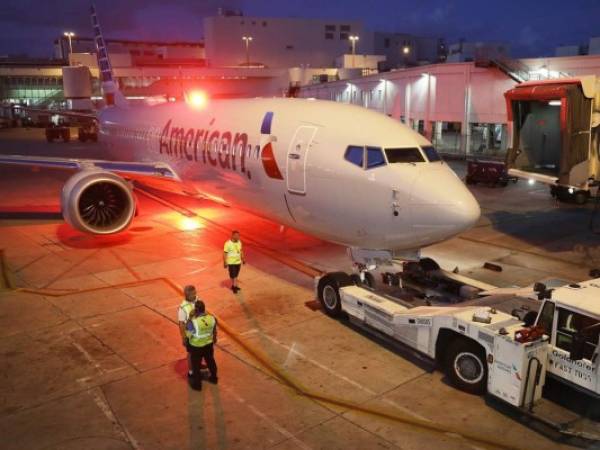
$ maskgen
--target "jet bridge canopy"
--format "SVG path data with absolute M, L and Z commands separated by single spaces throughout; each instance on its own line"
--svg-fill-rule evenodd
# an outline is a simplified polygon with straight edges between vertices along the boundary
M 572 167 L 589 159 L 592 106 L 593 99 L 586 96 L 579 79 L 570 79 L 519 85 L 505 93 L 509 121 L 513 121 L 513 136 L 512 145 L 508 152 L 507 161 L 509 168 L 556 177 L 561 184 L 569 184 L 569 174 Z

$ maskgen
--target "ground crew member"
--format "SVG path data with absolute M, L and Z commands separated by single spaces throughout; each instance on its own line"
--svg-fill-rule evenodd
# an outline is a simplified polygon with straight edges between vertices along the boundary
M 215 384 L 218 382 L 217 373 L 217 366 L 214 357 L 214 350 L 213 346 L 217 341 L 217 322 L 214 316 L 206 313 L 204 301 L 198 300 L 190 317 L 189 347 L 191 356 L 192 370 L 192 375 L 190 379 L 190 384 L 193 389 L 201 390 L 202 386 L 202 379 L 200 369 L 200 365 L 203 358 L 210 372 L 209 381 Z
M 239 231 L 233 231 L 230 240 L 226 241 L 224 248 L 223 258 L 224 262 L 224 267 L 228 269 L 232 285 L 231 288 L 234 293 L 237 293 L 240 289 L 237 284 L 237 279 L 239 275 L 241 264 L 245 264 L 245 257 L 242 248 Z
M 184 295 L 185 297 L 178 309 L 178 323 L 183 346 L 186 348 L 188 365 L 188 377 L 191 377 L 192 373 L 192 364 L 189 346 L 188 337 L 186 333 L 186 325 L 190 317 L 191 312 L 194 310 L 194 304 L 197 299 L 197 295 L 196 288 L 192 285 L 187 285 L 184 289 Z

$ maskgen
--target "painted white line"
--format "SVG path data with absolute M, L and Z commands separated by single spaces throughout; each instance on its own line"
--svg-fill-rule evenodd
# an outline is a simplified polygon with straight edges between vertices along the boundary
M 283 367 L 287 367 L 296 353 L 297 353 L 295 349 L 296 345 L 296 342 L 294 342 L 288 352 L 286 359 L 283 364 Z
M 123 438 L 129 442 L 134 450 L 140 450 L 141 447 L 137 441 L 129 432 L 117 419 L 114 415 L 111 408 L 108 403 L 100 389 L 96 388 L 89 391 L 93 397 L 95 402 L 99 408 L 104 414 L 109 421 L 114 424 L 116 430 Z
M 228 388 L 220 388 L 225 392 L 231 395 L 235 400 L 244 405 L 256 416 L 268 423 L 271 427 L 290 440 L 300 448 L 306 450 L 310 450 L 312 448 L 284 428 L 271 419 L 264 413 L 252 405 L 246 402 L 246 400 L 241 397 L 232 390 Z
M 365 386 L 326 366 L 296 350 L 293 345 L 291 347 L 264 333 L 262 336 L 274 343 L 288 350 L 290 354 L 292 353 L 317 367 L 338 378 L 372 396 L 379 396 L 376 392 Z M 383 399 L 384 402 L 393 406 L 412 416 L 422 420 L 431 422 L 431 420 L 418 414 L 411 410 L 389 399 Z
M 260 331 L 256 328 L 253 328 L 251 329 L 241 333 L 238 334 L 241 336 L 247 336 L 252 334 L 256 334 Z
M 266 334 L 262 334 L 263 337 L 284 348 L 288 349 L 289 352 L 292 353 L 340 379 L 341 379 L 367 393 L 374 396 L 379 396 L 376 392 L 359 383 L 316 361 L 308 357 L 295 349 L 295 342 L 291 347 Z M 383 402 L 398 409 L 411 416 L 427 422 L 433 422 L 432 420 L 417 413 L 412 410 L 405 407 L 390 399 L 382 399 Z M 464 442 L 467 446 L 475 450 L 483 450 L 482 448 L 467 442 Z
M 104 374 L 105 372 L 103 368 L 100 365 L 78 342 L 73 341 L 72 343 L 84 356 L 94 367 L 96 367 L 101 374 Z

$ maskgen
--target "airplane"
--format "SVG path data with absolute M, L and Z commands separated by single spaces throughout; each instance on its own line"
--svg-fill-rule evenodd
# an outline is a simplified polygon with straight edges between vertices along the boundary
M 208 198 L 250 212 L 324 240 L 348 247 L 353 261 L 365 270 L 371 270 L 383 261 L 419 259 L 421 248 L 446 240 L 470 228 L 480 217 L 480 206 L 460 179 L 441 158 L 428 140 L 405 125 L 385 115 L 357 106 L 322 100 L 278 98 L 234 99 L 211 99 L 200 93 L 189 94 L 185 102 L 169 102 L 153 106 L 130 106 L 115 82 L 106 46 L 94 7 L 91 15 L 97 49 L 102 87 L 107 106 L 97 112 L 99 141 L 104 143 L 107 160 L 21 156 L 17 155 L 0 156 L 0 163 L 69 169 L 75 172 L 62 189 L 61 202 L 63 217 L 76 230 L 99 235 L 123 232 L 131 223 L 137 210 L 131 182 L 136 181 L 167 191 Z

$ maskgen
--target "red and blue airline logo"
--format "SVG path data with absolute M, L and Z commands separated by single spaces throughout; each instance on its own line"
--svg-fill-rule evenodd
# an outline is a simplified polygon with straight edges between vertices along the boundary
M 261 127 L 261 159 L 265 172 L 270 178 L 283 180 L 283 177 L 275 159 L 272 144 L 270 140 L 272 122 L 273 118 L 273 112 L 267 112 L 264 117 Z M 264 145 L 262 141 L 266 141 Z
M 190 161 L 200 162 L 224 169 L 239 171 L 251 179 L 250 171 L 246 167 L 246 160 L 248 153 L 248 133 L 238 132 L 222 131 L 211 129 L 216 119 L 211 120 L 207 129 L 188 129 L 171 125 L 173 119 L 169 119 L 162 131 L 159 140 L 159 153 Z M 284 180 L 275 158 L 271 138 L 272 121 L 274 116 L 273 112 L 267 112 L 263 118 L 261 126 L 260 151 L 260 157 L 266 175 L 273 179 Z

